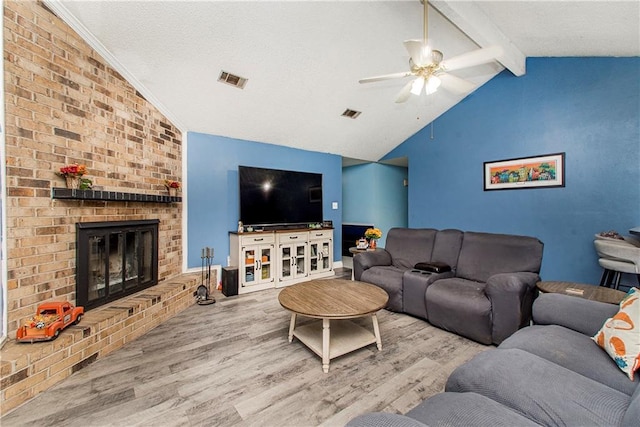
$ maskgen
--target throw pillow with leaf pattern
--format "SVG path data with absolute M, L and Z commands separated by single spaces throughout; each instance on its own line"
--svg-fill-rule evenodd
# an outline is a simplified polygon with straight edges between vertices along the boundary
M 640 368 L 640 290 L 637 288 L 632 288 L 624 299 L 620 303 L 618 313 L 606 321 L 601 329 L 593 338 L 596 343 L 605 350 L 623 372 L 633 381 L 635 372 Z

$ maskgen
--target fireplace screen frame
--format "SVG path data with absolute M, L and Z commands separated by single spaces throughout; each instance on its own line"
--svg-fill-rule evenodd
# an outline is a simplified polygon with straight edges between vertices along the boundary
M 124 297 L 158 284 L 158 239 L 159 219 L 149 220 L 116 221 L 108 222 L 90 222 L 76 223 L 76 304 L 88 310 L 104 305 Z M 103 275 L 103 284 L 96 295 L 97 290 L 92 282 L 95 271 L 91 270 L 100 269 Z M 98 256 L 99 262 L 92 262 L 91 257 L 96 258 L 96 245 L 91 242 L 105 242 L 101 246 L 105 247 L 104 253 Z M 118 282 L 118 274 L 110 271 L 114 264 L 119 264 L 121 275 Z M 151 243 L 145 246 L 143 236 L 150 237 Z M 123 248 L 133 249 L 134 254 L 129 250 L 129 258 Z M 92 289 L 95 295 L 89 295 Z

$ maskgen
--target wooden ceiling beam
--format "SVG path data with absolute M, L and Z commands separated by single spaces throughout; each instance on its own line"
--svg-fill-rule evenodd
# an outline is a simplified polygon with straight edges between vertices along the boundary
M 497 45 L 503 48 L 503 55 L 497 59 L 504 67 L 508 69 L 516 76 L 523 76 L 526 72 L 526 57 L 518 48 L 490 19 L 478 5 L 470 1 L 430 0 L 429 3 L 445 17 L 455 25 L 482 48 Z

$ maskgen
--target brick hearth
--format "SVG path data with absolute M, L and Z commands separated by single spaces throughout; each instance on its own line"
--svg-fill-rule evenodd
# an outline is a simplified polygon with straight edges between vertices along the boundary
M 79 324 L 69 327 L 54 341 L 39 343 L 19 343 L 12 339 L 0 352 L 2 359 L 0 366 L 1 378 L 0 384 L 3 396 L 2 409 L 3 414 L 21 404 L 94 361 L 142 335 L 194 303 L 193 293 L 200 283 L 200 273 L 183 275 L 103 307 L 87 312 Z M 216 284 L 216 277 L 211 278 Z

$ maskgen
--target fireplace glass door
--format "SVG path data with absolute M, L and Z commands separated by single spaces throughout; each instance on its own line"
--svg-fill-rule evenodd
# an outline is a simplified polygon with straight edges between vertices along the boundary
M 140 221 L 119 223 L 86 223 L 78 224 L 77 285 L 77 304 L 83 306 L 87 309 L 96 307 L 143 289 L 157 283 L 157 221 L 153 224 L 140 224 Z M 99 226 L 89 227 L 90 224 Z

